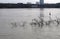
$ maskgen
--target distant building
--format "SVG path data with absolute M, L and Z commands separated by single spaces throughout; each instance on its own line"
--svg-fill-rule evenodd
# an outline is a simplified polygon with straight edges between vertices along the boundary
M 39 2 L 36 2 L 36 4 L 39 4 Z
M 43 5 L 44 4 L 44 0 L 40 0 L 40 5 Z
M 27 4 L 33 4 L 31 2 L 27 2 Z

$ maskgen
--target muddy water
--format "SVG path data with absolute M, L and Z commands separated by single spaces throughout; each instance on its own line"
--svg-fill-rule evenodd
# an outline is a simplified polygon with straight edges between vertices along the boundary
M 30 24 L 31 21 L 32 23 L 32 19 L 35 19 L 33 18 L 38 19 L 39 15 L 41 18 L 42 16 L 44 20 L 48 20 L 49 18 L 49 13 L 51 13 L 51 17 L 52 19 L 56 19 L 56 17 L 60 17 L 60 9 L 53 8 L 55 9 L 51 8 L 50 9 L 48 8 L 41 9 L 37 8 L 28 9 L 24 8 L 25 9 L 0 9 L 0 39 L 60 39 L 60 26 L 56 27 L 56 25 L 54 25 L 47 27 L 46 25 L 41 29 L 42 28 L 35 26 L 37 27 L 32 27 Z M 24 22 L 24 26 L 23 24 Z

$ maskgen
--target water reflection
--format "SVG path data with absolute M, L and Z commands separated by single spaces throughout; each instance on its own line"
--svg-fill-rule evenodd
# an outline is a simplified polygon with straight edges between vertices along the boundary
M 60 26 L 60 18 L 56 17 L 56 19 L 53 20 L 53 19 L 51 19 L 52 17 L 51 17 L 52 14 L 51 13 L 52 12 L 52 9 L 51 9 L 51 12 L 50 12 L 50 9 L 48 9 L 46 10 L 46 9 L 33 9 L 33 10 L 26 10 L 26 9 L 24 9 L 22 10 L 22 9 L 20 9 L 18 10 L 18 9 L 14 9 L 14 10 L 10 9 L 9 10 L 7 9 L 7 10 L 4 10 L 5 9 L 1 10 L 2 11 L 2 15 L 1 14 L 0 21 L 1 23 L 0 23 L 0 34 L 1 34 L 1 32 L 4 32 L 2 34 L 4 33 L 4 35 L 6 34 L 9 34 L 9 36 L 0 36 L 1 39 L 44 39 L 45 38 L 45 39 L 49 39 L 51 38 L 54 39 L 56 37 L 59 38 L 60 35 L 59 34 L 60 34 L 59 30 L 60 31 L 60 27 L 59 26 Z M 48 16 L 49 19 L 47 21 L 45 17 L 45 14 L 50 15 Z M 53 13 L 55 14 L 56 12 L 58 12 L 58 10 L 60 10 L 60 9 L 57 10 L 55 9 L 53 10 Z M 37 18 L 35 18 L 35 15 Z M 6 24 L 9 24 L 9 25 L 6 25 Z M 7 12 L 7 10 L 9 11 Z M 46 13 L 47 11 L 48 13 Z M 30 16 L 28 17 L 28 15 Z M 30 22 L 28 23 L 28 21 Z M 5 33 L 6 31 L 7 33 Z M 7 13 L 10 12 L 10 13 Z M 48 13 L 50 13 L 48 14 Z M 38 14 L 36 15 L 36 14 Z M 37 16 L 37 15 L 39 15 Z M 8 26 L 10 26 L 8 27 Z M 50 26 L 52 26 L 50 27 Z M 10 28 L 10 27 L 12 27 Z M 11 29 L 11 28 L 13 28 Z M 3 10 L 4 10 L 4 11 Z M 48 11 L 49 11 L 49 12 Z M 33 13 L 33 14 L 32 14 Z M 32 17 L 33 16 L 33 17 Z M 32 21 L 32 22 L 31 22 Z M 54 26 L 54 27 L 53 27 Z M 58 27 L 57 26 L 58 26 Z M 10 29 L 10 30 L 9 30 Z M 59 36 L 58 35 L 59 35 Z
M 49 15 L 49 20 L 45 21 L 47 20 L 43 18 L 45 18 L 44 15 L 44 9 L 42 9 L 44 8 L 40 9 L 40 15 L 38 17 L 39 19 L 34 18 L 33 20 L 32 18 L 32 22 L 30 24 L 35 27 L 37 26 L 43 28 L 43 26 L 59 26 L 60 22 L 60 17 L 59 20 L 57 16 L 56 19 L 53 20 L 51 15 L 52 15 L 50 11 L 48 15 Z
M 42 7 L 40 10 L 40 18 L 41 22 L 40 20 L 40 26 L 43 27 L 44 23 L 43 24 L 44 20 L 44 9 Z
M 11 23 L 12 27 L 10 28 L 14 28 L 15 27 L 16 28 L 17 27 L 17 23 L 15 22 L 13 22 Z
M 23 27 L 25 27 L 27 22 L 25 21 L 23 22 L 11 22 L 12 27 L 11 28 Z
M 60 22 L 60 17 L 59 20 L 57 16 L 57 18 L 53 20 L 51 16 L 52 15 L 50 11 L 48 15 L 49 15 L 49 20 L 46 21 L 44 18 L 45 18 L 44 13 L 44 9 L 42 7 L 40 10 L 40 14 L 39 15 L 37 20 L 37 18 L 33 18 L 31 23 L 28 23 L 30 24 L 29 27 L 31 24 L 32 27 L 36 27 L 43 28 L 44 26 L 56 26 L 54 25 L 59 26 Z M 11 22 L 12 28 L 20 27 L 24 27 L 28 25 L 25 24 L 28 24 L 25 20 L 24 22 L 12 22 L 12 24 Z M 51 25 L 51 24 L 52 24 L 53 25 Z
M 37 26 L 42 28 L 44 24 L 43 21 L 44 23 L 44 9 L 42 9 L 44 8 L 40 9 L 40 15 L 37 17 L 40 19 L 32 19 L 32 21 L 31 25 Z
M 40 10 L 40 18 L 43 19 L 44 17 L 44 9 L 42 7 Z

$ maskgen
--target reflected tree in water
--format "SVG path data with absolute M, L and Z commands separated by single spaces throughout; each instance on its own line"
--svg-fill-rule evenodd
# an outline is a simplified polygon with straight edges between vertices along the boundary
M 42 28 L 43 26 L 54 26 L 54 25 L 59 26 L 60 25 L 60 18 L 56 17 L 56 19 L 53 20 L 51 16 L 53 14 L 49 13 L 49 20 L 47 21 L 44 20 L 44 12 L 43 9 L 40 10 L 40 16 L 38 17 L 39 19 L 36 19 L 34 18 L 34 19 L 32 19 L 32 22 L 30 23 L 30 25 L 34 25 L 35 27 L 37 26 Z M 53 25 L 53 24 L 55 24 Z M 52 24 L 52 25 L 51 25 Z
M 43 9 L 40 9 L 40 11 L 39 20 L 35 19 L 34 18 L 31 24 L 32 25 L 36 25 L 34 26 L 38 25 L 37 26 L 42 28 L 44 24 L 43 22 L 44 20 L 44 16 Z M 36 22 L 33 22 L 34 21 Z
M 12 27 L 11 28 L 23 27 L 25 27 L 27 22 L 24 21 L 24 22 L 19 23 L 21 22 L 13 22 L 11 23 Z
M 34 20 L 33 18 L 31 23 L 29 23 L 32 27 L 37 27 L 35 26 L 42 28 L 45 26 L 51 26 L 51 24 L 55 24 L 57 26 L 59 26 L 60 24 L 60 18 L 56 17 L 57 18 L 53 20 L 51 16 L 53 14 L 49 13 L 48 16 L 49 14 L 49 20 L 45 21 L 44 18 L 44 9 L 40 9 L 40 13 L 37 20 L 35 17 Z M 27 22 L 25 21 L 21 23 L 16 22 L 12 22 L 11 24 L 13 29 L 14 28 L 15 28 L 19 26 L 19 27 L 23 27 L 27 26 L 27 24 L 26 26 Z M 54 25 L 52 25 L 52 26 L 53 26 Z
M 17 23 L 15 22 L 13 22 L 11 23 L 12 27 L 10 28 L 16 28 L 17 27 Z

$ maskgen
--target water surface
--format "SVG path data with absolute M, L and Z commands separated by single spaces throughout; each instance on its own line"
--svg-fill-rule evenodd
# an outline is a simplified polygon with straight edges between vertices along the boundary
M 0 9 L 0 39 L 60 39 L 60 27 L 45 27 L 41 29 L 42 28 L 37 27 L 31 28 L 33 27 L 29 24 L 32 20 L 32 19 L 36 18 L 37 20 L 39 16 L 42 17 L 44 17 L 44 20 L 48 20 L 49 18 L 49 13 L 53 14 L 51 15 L 52 19 L 56 19 L 56 17 L 60 17 L 60 9 L 54 8 L 46 8 L 42 9 L 36 8 L 30 8 L 32 9 L 25 8 L 21 9 L 23 8 L 19 9 L 21 8 L 17 9 Z M 19 24 L 23 24 L 21 23 L 25 22 L 26 24 L 24 27 Z M 17 26 L 16 26 L 13 24 L 12 26 L 12 22 L 13 23 L 17 23 Z M 52 26 L 54 26 L 53 24 Z M 12 27 L 13 25 L 13 28 Z

